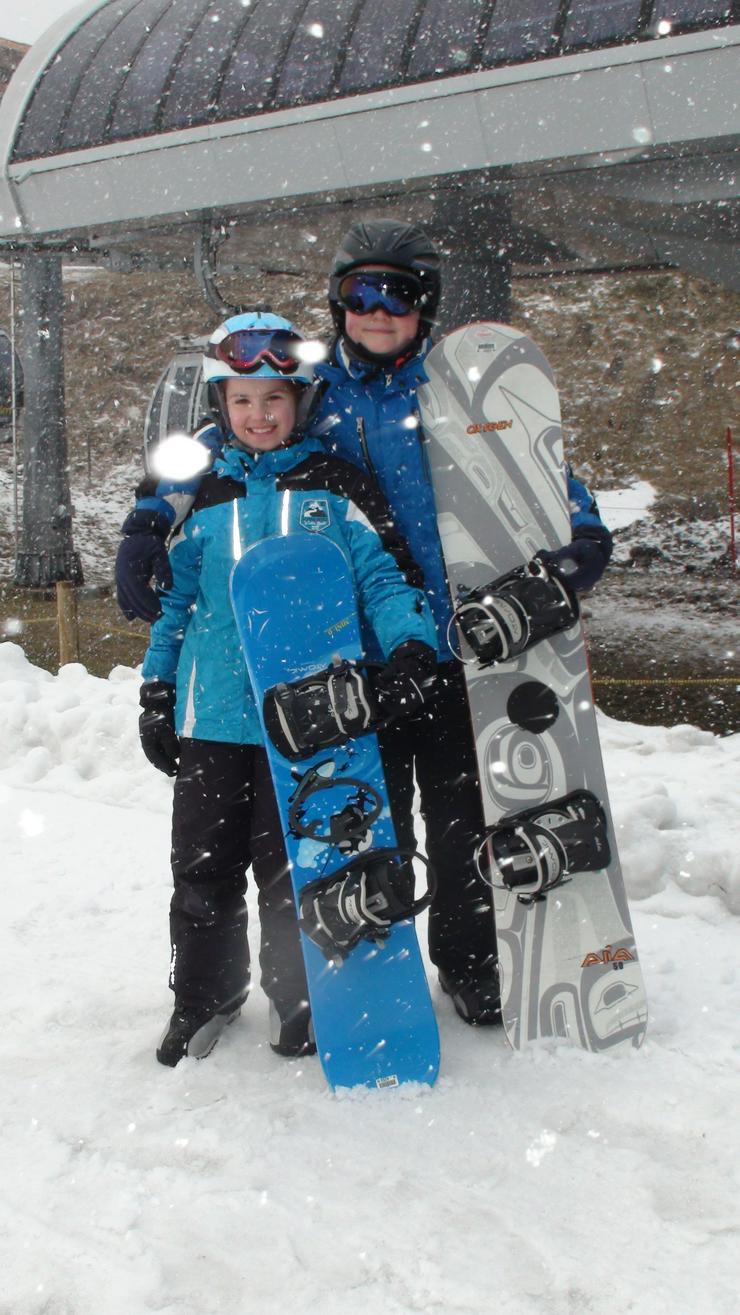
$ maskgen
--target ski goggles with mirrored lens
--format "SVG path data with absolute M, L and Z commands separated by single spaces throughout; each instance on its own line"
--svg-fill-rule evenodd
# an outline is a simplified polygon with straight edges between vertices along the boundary
M 242 329 L 231 333 L 216 344 L 209 344 L 207 356 L 220 360 L 237 373 L 249 374 L 259 369 L 263 363 L 267 363 L 280 373 L 288 375 L 296 371 L 301 363 L 299 349 L 304 340 L 297 334 L 281 329 Z
M 360 316 L 368 314 L 379 308 L 394 317 L 402 317 L 421 307 L 427 298 L 421 281 L 411 274 L 407 273 L 378 270 L 361 270 L 348 273 L 339 283 L 337 300 L 342 308 Z

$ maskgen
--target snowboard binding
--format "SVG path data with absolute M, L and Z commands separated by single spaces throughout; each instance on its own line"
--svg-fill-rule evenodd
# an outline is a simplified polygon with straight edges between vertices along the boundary
M 454 617 L 481 667 L 512 661 L 527 649 L 556 633 L 572 626 L 579 616 L 579 606 L 576 598 L 556 576 L 548 572 L 542 562 L 535 558 L 525 566 L 519 567 L 493 582 L 463 593 L 455 609 Z
M 288 683 L 282 682 L 266 690 L 263 701 L 263 713 L 266 731 L 277 750 L 291 762 L 306 758 L 323 749 L 344 744 L 348 739 L 367 733 L 380 723 L 367 679 L 353 662 L 335 657 L 330 667 L 304 678 Z
M 294 770 L 298 785 L 289 803 L 289 825 L 291 834 L 298 838 L 305 838 L 337 847 L 342 854 L 356 852 L 368 847 L 371 842 L 373 825 L 383 811 L 384 799 L 372 785 L 357 778 L 335 775 L 335 764 L 331 758 L 310 768 L 302 777 Z M 347 797 L 343 806 L 326 818 L 317 818 L 307 821 L 306 816 L 309 804 L 319 794 L 340 789 L 345 791 L 352 788 L 355 792 Z
M 571 879 L 572 874 L 600 870 L 608 866 L 611 860 L 605 811 L 594 794 L 581 790 L 517 814 L 491 829 L 475 854 L 480 875 L 491 887 L 513 891 L 522 904 L 529 905 L 544 897 L 547 892 Z
M 330 875 L 303 886 L 299 896 L 299 927 L 329 961 L 342 962 L 362 940 L 381 941 L 387 937 L 393 924 L 418 915 L 431 901 L 434 891 L 432 871 L 426 859 L 415 851 L 385 848 L 354 857 L 347 864 Z M 426 864 L 428 888 L 419 899 L 405 898 L 398 887 L 407 884 L 404 860 L 418 857 Z

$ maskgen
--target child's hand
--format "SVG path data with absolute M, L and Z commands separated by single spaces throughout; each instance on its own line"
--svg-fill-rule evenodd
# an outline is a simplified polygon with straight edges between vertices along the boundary
M 139 719 L 139 730 L 142 747 L 147 759 L 159 770 L 170 776 L 176 776 L 179 766 L 180 745 L 175 729 L 174 711 L 175 705 L 175 687 L 157 680 L 143 683 L 140 692 L 140 704 L 143 709 Z
M 555 551 L 541 550 L 537 552 L 536 558 L 543 563 L 547 570 L 558 578 L 570 589 L 578 592 L 587 590 L 593 587 L 601 577 L 607 564 L 607 559 L 598 539 L 586 537 L 577 537 L 568 545 Z
M 429 697 L 436 679 L 437 659 L 433 649 L 420 641 L 410 640 L 395 650 L 386 666 L 378 673 L 373 682 L 374 692 L 380 713 L 384 721 L 394 721 L 399 718 L 413 715 L 418 712 Z

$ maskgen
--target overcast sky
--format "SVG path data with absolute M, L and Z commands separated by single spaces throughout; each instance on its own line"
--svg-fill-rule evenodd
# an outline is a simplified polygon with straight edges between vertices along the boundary
M 79 6 L 79 0 L 20 0 L 0 0 L 0 38 L 31 44 L 60 16 Z

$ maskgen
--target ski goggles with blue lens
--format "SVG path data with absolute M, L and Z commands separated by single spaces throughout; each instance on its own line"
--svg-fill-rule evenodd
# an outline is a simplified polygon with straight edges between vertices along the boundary
M 345 275 L 338 284 L 337 299 L 340 306 L 354 314 L 362 316 L 381 308 L 393 317 L 402 317 L 421 307 L 427 298 L 421 281 L 409 273 L 380 270 L 356 270 Z
M 288 375 L 295 372 L 301 363 L 299 349 L 304 341 L 299 335 L 283 329 L 255 329 L 240 329 L 229 334 L 216 344 L 208 344 L 207 356 L 220 360 L 237 373 L 248 374 L 258 370 L 263 363 L 267 363 L 280 373 Z

